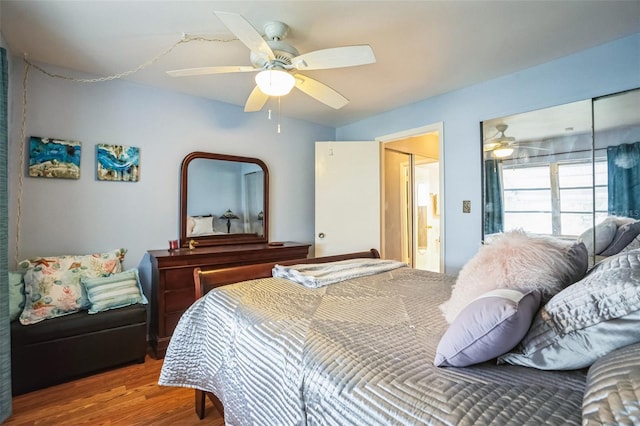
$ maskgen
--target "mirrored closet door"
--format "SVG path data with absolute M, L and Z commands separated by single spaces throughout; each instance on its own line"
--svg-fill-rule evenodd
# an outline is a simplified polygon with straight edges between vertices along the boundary
M 599 230 L 596 226 L 612 216 L 640 220 L 640 89 L 611 95 L 484 121 L 482 127 L 483 171 L 483 229 L 485 241 L 493 234 L 519 228 L 531 233 L 576 239 L 591 229 Z

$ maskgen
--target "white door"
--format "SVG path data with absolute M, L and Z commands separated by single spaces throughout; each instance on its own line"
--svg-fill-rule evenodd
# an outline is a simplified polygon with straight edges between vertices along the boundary
M 315 257 L 367 250 L 373 248 L 380 250 L 380 144 L 372 141 L 366 142 L 316 142 L 315 201 Z

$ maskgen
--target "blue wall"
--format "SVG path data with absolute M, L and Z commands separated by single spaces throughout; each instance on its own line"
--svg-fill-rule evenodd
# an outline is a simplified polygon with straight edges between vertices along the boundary
M 283 134 L 276 134 L 274 124 L 263 115 L 245 114 L 240 107 L 155 89 L 124 81 L 115 81 L 92 85 L 81 85 L 47 77 L 33 70 L 29 78 L 28 111 L 25 130 L 27 136 L 45 136 L 83 141 L 82 176 L 78 181 L 36 178 L 25 178 L 22 205 L 20 258 L 63 253 L 80 253 L 128 247 L 127 266 L 137 266 L 147 249 L 166 248 L 167 240 L 176 238 L 178 230 L 178 175 L 181 159 L 189 152 L 198 150 L 262 158 L 270 168 L 271 239 L 314 242 L 314 143 L 318 140 L 366 140 L 438 122 L 444 122 L 444 165 L 445 263 L 447 272 L 454 273 L 477 251 L 481 237 L 481 177 L 480 122 L 488 119 L 640 87 L 640 33 L 635 35 L 516 73 L 429 99 L 335 129 L 297 120 L 283 118 Z M 137 183 L 99 182 L 95 180 L 95 146 L 99 142 L 141 147 L 141 180 Z M 20 164 L 23 62 L 18 57 L 12 66 L 10 94 L 11 100 L 9 162 L 10 207 L 9 240 L 15 242 L 17 170 Z M 471 200 L 471 214 L 462 214 L 462 200 Z M 51 71 L 66 75 L 73 72 L 51 67 Z M 15 245 L 9 245 L 10 259 L 15 256 Z
M 129 250 L 125 262 L 126 268 L 138 266 L 144 260 L 147 250 L 168 248 L 168 241 L 179 237 L 179 178 L 182 159 L 190 152 L 201 151 L 261 158 L 269 167 L 270 197 L 270 239 L 275 241 L 290 240 L 312 243 L 314 238 L 314 141 L 335 139 L 335 129 L 295 119 L 282 118 L 282 133 L 277 133 L 275 122 L 267 119 L 266 113 L 246 114 L 241 107 L 119 80 L 90 84 L 77 83 L 49 77 L 32 68 L 28 77 L 28 101 L 24 135 L 76 140 L 82 143 L 81 170 L 79 180 L 24 177 L 20 222 L 21 228 L 18 261 L 28 257 L 99 252 L 123 246 Z M 21 157 L 21 131 L 24 64 L 21 58 L 14 58 L 11 76 L 11 114 L 9 152 L 9 182 L 10 188 L 9 241 L 16 242 L 17 203 Z M 137 183 L 97 181 L 95 145 L 101 143 L 140 147 L 140 179 Z M 77 78 L 87 77 L 71 70 L 41 64 L 47 71 Z M 16 252 L 15 243 L 9 245 L 11 269 Z
M 444 150 L 441 160 L 444 164 L 445 264 L 447 273 L 455 273 L 474 255 L 480 244 L 482 235 L 480 122 L 484 120 L 547 107 L 640 87 L 640 33 L 632 36 L 509 75 L 438 96 L 348 125 L 338 128 L 336 132 L 337 140 L 373 140 L 378 137 L 439 122 L 444 122 Z M 471 214 L 462 214 L 462 200 L 471 200 Z

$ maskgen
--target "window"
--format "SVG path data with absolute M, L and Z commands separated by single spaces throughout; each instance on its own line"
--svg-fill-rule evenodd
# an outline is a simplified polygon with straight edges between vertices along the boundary
M 607 214 L 607 162 L 601 158 L 594 161 L 595 183 L 592 177 L 592 165 L 590 160 L 533 165 L 503 165 L 502 175 L 504 188 L 504 230 L 522 228 L 529 232 L 558 236 L 577 236 L 593 225 L 592 200 L 595 192 L 596 223 L 600 222 Z

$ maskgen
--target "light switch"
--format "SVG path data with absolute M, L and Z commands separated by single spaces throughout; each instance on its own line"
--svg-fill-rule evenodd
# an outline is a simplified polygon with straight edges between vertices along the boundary
M 471 204 L 470 200 L 463 200 L 463 204 L 462 209 L 463 213 L 470 213 L 471 211 Z

